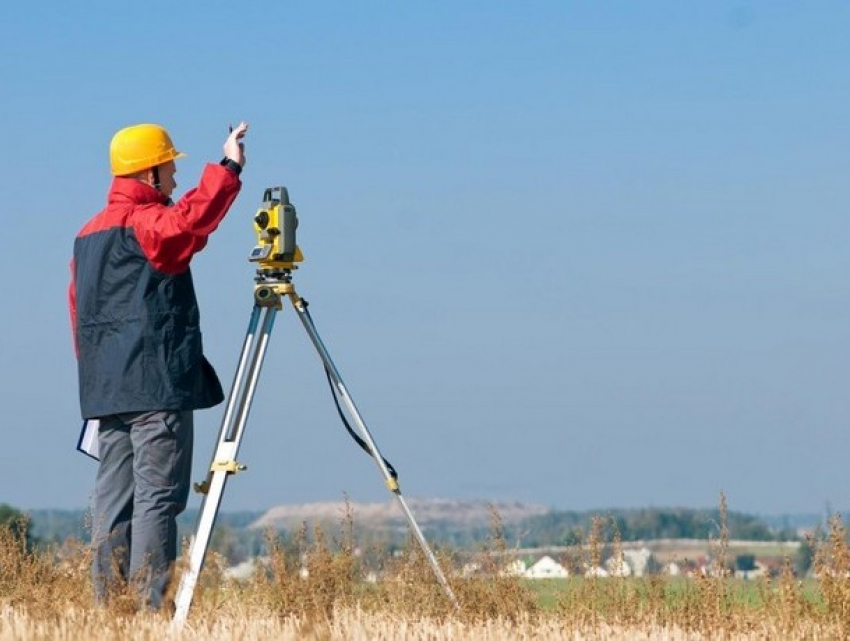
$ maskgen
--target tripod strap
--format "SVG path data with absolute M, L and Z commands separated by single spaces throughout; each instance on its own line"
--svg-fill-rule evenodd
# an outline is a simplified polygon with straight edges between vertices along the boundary
M 339 415 L 346 429 L 350 435 L 361 448 L 372 457 L 372 453 L 365 442 L 352 428 L 347 420 L 339 402 L 336 389 L 329 371 L 325 366 L 325 371 L 328 382 L 331 389 L 333 399 Z M 386 458 L 382 457 L 383 462 L 394 481 L 398 479 L 398 475 L 395 469 Z
M 336 408 L 341 419 L 345 427 L 349 434 L 365 453 L 374 456 L 367 444 L 351 427 L 341 407 L 337 393 L 337 389 L 334 384 L 332 375 L 327 365 L 325 365 L 324 369 Z M 308 308 L 309 304 L 305 299 L 301 298 L 300 299 L 304 315 L 315 333 L 315 325 Z M 395 469 L 387 459 L 382 456 L 380 457 L 393 480 L 398 481 L 398 475 Z

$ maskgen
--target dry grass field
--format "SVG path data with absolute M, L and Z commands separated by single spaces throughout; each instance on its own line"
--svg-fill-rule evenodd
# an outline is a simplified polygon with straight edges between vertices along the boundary
M 496 525 L 494 538 L 479 552 L 478 573 L 463 577 L 458 558 L 448 550 L 438 552 L 461 606 L 458 611 L 448 602 L 415 545 L 399 555 L 362 554 L 348 535 L 329 541 L 319 530 L 283 542 L 269 533 L 268 560 L 247 580 L 228 579 L 218 558 L 211 554 L 198 586 L 187 624 L 175 630 L 168 615 L 137 611 L 130 594 L 118 594 L 105 608 L 94 605 L 89 578 L 89 551 L 83 544 L 67 544 L 60 549 L 34 551 L 12 530 L 0 528 L 0 641 L 11 639 L 205 639 L 251 640 L 258 639 L 832 639 L 850 638 L 850 556 L 844 524 L 836 517 L 823 537 L 814 543 L 816 577 L 802 580 L 794 575 L 790 558 L 781 575 L 746 582 L 733 578 L 726 568 L 723 535 L 714 544 L 715 571 L 688 579 L 653 576 L 642 578 L 574 578 L 551 584 L 544 600 L 538 585 L 501 572 L 503 545 Z M 584 547 L 587 563 L 594 563 L 603 543 L 616 549 L 617 541 L 600 542 L 591 531 Z M 377 581 L 365 580 L 365 556 L 380 566 Z

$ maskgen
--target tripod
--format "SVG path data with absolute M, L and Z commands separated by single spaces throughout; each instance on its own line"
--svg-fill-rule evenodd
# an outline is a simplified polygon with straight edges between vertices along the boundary
M 458 603 L 452 590 L 400 491 L 395 471 L 381 455 L 373 439 L 316 329 L 307 309 L 307 303 L 295 292 L 290 268 L 260 268 L 254 290 L 254 305 L 240 358 L 220 430 L 218 443 L 205 481 L 195 485 L 195 489 L 205 494 L 189 554 L 189 565 L 182 576 L 175 600 L 174 623 L 179 626 L 186 620 L 226 484 L 230 476 L 245 469 L 236 459 L 277 312 L 282 308 L 282 300 L 286 297 L 290 300 L 322 361 L 329 379 L 355 423 L 363 439 L 355 438 L 371 455 L 378 467 L 390 492 L 394 495 L 410 527 L 446 596 L 457 609 Z

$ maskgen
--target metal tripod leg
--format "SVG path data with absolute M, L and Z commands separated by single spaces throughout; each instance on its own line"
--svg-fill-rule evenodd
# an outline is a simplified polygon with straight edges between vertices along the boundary
M 413 516 L 400 490 L 397 480 L 391 475 L 375 442 L 343 382 L 340 374 L 332 360 L 313 323 L 304 301 L 293 292 L 289 296 L 301 321 L 320 357 L 333 384 L 355 423 L 383 477 L 389 490 L 394 494 L 410 527 L 445 594 L 455 607 L 459 609 L 459 604 L 432 551 Z
M 190 550 L 188 568 L 184 571 L 175 599 L 175 612 L 173 623 L 178 627 L 185 622 L 204 559 L 228 477 L 245 467 L 235 462 L 240 444 L 278 308 L 277 305 L 254 305 L 236 373 L 220 429 L 218 443 L 205 481 L 194 488 L 205 494 Z

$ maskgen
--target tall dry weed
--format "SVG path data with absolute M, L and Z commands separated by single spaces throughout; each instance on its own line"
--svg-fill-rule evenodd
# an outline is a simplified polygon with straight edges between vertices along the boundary
M 823 616 L 831 623 L 850 633 L 850 546 L 848 546 L 847 530 L 840 516 L 836 514 L 829 519 L 827 535 L 815 544 L 814 571 L 819 580 L 823 606 Z
M 223 557 L 212 552 L 200 577 L 188 623 L 180 638 L 229 639 L 294 638 L 476 638 L 561 638 L 579 635 L 594 638 L 850 638 L 850 553 L 845 526 L 838 515 L 829 520 L 828 531 L 812 538 L 814 577 L 798 576 L 791 558 L 786 558 L 779 576 L 764 576 L 754 582 L 736 578 L 731 570 L 725 495 L 721 495 L 716 537 L 709 541 L 711 561 L 706 572 L 685 578 L 654 575 L 637 579 L 616 571 L 623 564 L 623 544 L 614 518 L 597 517 L 564 562 L 574 571 L 569 579 L 551 582 L 558 587 L 554 607 L 542 607 L 528 581 L 505 570 L 518 551 L 509 547 L 499 515 L 492 511 L 490 536 L 480 549 L 464 553 L 436 548 L 437 557 L 461 606 L 457 612 L 434 577 L 433 570 L 414 539 L 398 550 L 361 550 L 354 536 L 353 514 L 346 512 L 339 535 L 328 536 L 318 527 L 304 526 L 292 535 L 267 532 L 267 555 L 249 581 L 229 578 Z M 94 608 L 89 571 L 91 556 L 87 547 L 77 543 L 39 551 L 30 547 L 18 529 L 0 528 L 0 639 L 168 638 L 167 618 L 116 606 Z M 604 566 L 613 572 L 605 578 L 587 570 Z
M 539 606 L 533 593 L 521 579 L 511 572 L 507 571 L 508 547 L 503 522 L 497 511 L 491 505 L 490 514 L 490 533 L 483 546 L 470 561 L 476 571 L 465 577 L 458 577 L 452 582 L 461 608 L 461 614 L 469 620 L 482 620 L 499 616 L 514 621 L 524 618 L 533 620 L 539 612 Z M 444 557 L 445 567 L 450 567 L 450 558 Z M 444 596 L 442 600 L 444 606 L 448 604 Z
M 76 542 L 69 542 L 61 548 L 52 547 L 40 550 L 30 545 L 26 536 L 26 527 L 19 524 L 13 527 L 9 525 L 0 526 L 0 603 L 24 606 L 28 609 L 49 616 L 55 616 L 69 606 L 92 606 L 92 593 L 89 587 L 89 572 L 90 556 L 88 549 Z

